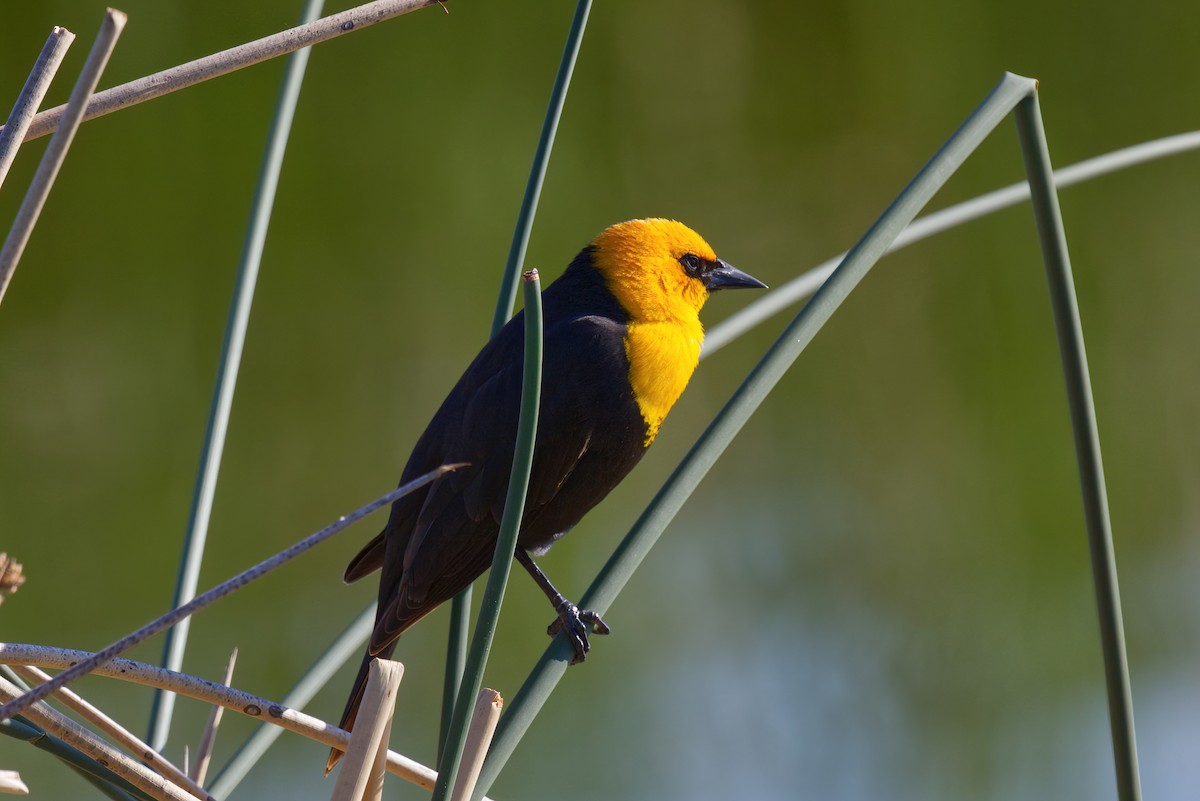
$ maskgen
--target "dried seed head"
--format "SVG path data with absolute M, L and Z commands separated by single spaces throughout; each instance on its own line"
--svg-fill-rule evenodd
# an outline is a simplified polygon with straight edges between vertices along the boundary
M 25 581 L 21 563 L 9 558 L 6 553 L 0 552 L 0 604 L 9 595 L 15 592 Z

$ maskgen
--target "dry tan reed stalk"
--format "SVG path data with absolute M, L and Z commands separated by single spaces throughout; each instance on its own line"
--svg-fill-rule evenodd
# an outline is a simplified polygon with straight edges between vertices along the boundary
M 476 785 L 503 707 L 503 699 L 497 691 L 487 688 L 482 688 L 478 695 L 464 746 L 464 751 L 454 789 L 450 797 L 450 801 L 469 801 Z
M 126 751 L 137 759 L 148 764 L 161 774 L 167 777 L 199 798 L 208 798 L 208 794 L 184 772 L 163 757 L 148 745 L 99 709 L 68 688 L 63 688 L 52 696 L 94 725 Z M 37 667 L 26 665 L 11 665 L 12 669 L 19 675 L 33 683 L 38 683 L 49 680 L 50 676 Z
M 404 669 L 402 664 L 391 660 L 374 659 L 369 666 L 368 679 L 358 713 L 330 801 L 381 801 L 386 757 L 398 689 Z
M 27 709 L 24 714 L 36 725 L 78 749 L 104 767 L 112 771 L 140 790 L 158 801 L 196 801 L 197 797 L 146 767 L 100 739 L 93 733 L 43 702 L 38 702 Z M 21 689 L 4 678 L 0 678 L 0 697 L 9 699 L 21 695 Z

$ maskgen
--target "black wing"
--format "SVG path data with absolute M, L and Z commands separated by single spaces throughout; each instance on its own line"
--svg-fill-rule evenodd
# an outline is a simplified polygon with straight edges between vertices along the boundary
M 523 332 L 519 316 L 471 365 L 423 435 L 406 468 L 404 481 L 446 462 L 470 462 L 470 466 L 433 482 L 418 503 L 398 504 L 383 535 L 384 554 L 377 622 L 370 646 L 371 653 L 383 653 L 404 630 L 476 579 L 491 564 L 509 480 L 519 410 Z M 628 385 L 623 325 L 608 318 L 590 316 L 563 320 L 547 327 L 539 431 L 519 546 L 543 551 L 606 495 L 629 472 L 644 452 L 645 429 Z

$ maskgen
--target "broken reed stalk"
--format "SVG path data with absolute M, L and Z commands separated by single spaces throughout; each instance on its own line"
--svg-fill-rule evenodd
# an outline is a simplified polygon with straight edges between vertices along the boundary
M 6 770 L 0 770 L 0 793 L 18 795 L 27 795 L 29 792 L 28 788 L 21 779 L 18 771 Z
M 88 57 L 61 115 L 62 121 L 47 147 L 7 237 L 0 251 L 0 297 L 1 301 L 64 160 L 94 90 L 127 20 L 125 13 L 109 8 Z
M 189 776 L 199 785 L 203 785 L 211 758 L 217 732 L 224 708 L 219 705 L 212 705 L 209 717 L 204 728 L 197 751 L 195 763 L 189 770 Z M 228 687 L 232 684 L 233 674 L 237 659 L 238 650 L 235 646 L 229 658 L 224 675 L 223 684 Z
M 330 801 L 380 801 L 383 787 L 385 760 L 393 719 L 398 688 L 404 673 L 403 664 L 392 660 L 374 659 L 369 666 L 368 678 L 363 697 L 333 792 Z
M 0 134 L 0 185 L 2 185 L 19 149 L 23 142 L 34 115 L 40 107 L 46 93 L 67 51 L 75 38 L 75 34 L 65 28 L 56 26 L 52 30 L 37 59 Z
M 450 801 L 469 801 L 474 790 L 499 719 L 503 705 L 503 699 L 497 691 L 484 687 L 478 694 L 468 730 L 460 769 Z

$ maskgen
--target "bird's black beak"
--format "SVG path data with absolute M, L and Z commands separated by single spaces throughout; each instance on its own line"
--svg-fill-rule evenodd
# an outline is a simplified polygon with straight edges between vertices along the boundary
M 718 258 L 714 268 L 705 272 L 699 279 L 710 292 L 723 289 L 738 288 L 767 288 L 766 284 Z

